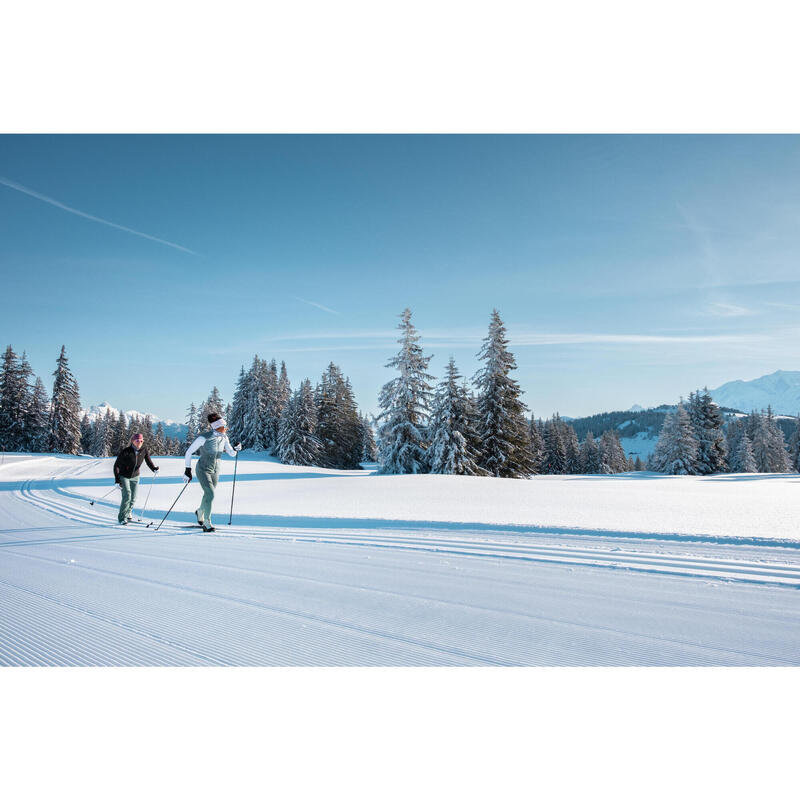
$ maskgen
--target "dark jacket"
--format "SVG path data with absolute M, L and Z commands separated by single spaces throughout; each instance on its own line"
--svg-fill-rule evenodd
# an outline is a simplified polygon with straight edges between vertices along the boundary
M 139 470 L 144 460 L 150 469 L 155 471 L 155 466 L 152 461 L 146 447 L 142 446 L 137 452 L 131 444 L 121 450 L 114 464 L 114 473 L 115 481 L 118 482 L 120 477 L 130 478 L 139 476 Z

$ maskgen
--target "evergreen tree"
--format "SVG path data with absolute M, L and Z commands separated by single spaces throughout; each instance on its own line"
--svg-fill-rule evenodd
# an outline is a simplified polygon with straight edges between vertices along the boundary
M 770 472 L 777 472 L 782 473 L 790 471 L 791 467 L 789 456 L 787 452 L 783 433 L 776 423 L 774 415 L 770 406 L 768 406 L 765 422 L 768 443 Z
M 681 400 L 675 412 L 666 415 L 658 441 L 653 455 L 654 467 L 657 471 L 673 475 L 687 475 L 696 474 L 696 462 L 698 446 L 690 420 Z
M 154 430 L 151 414 L 146 414 L 140 422 L 141 432 L 143 435 L 143 444 L 148 450 L 152 450 L 154 446 Z
M 617 431 L 606 430 L 602 435 L 600 441 L 601 471 L 608 474 L 624 472 L 628 469 L 627 457 L 621 445 Z
M 581 447 L 581 458 L 582 472 L 586 474 L 598 474 L 602 472 L 603 464 L 600 451 L 600 448 L 591 431 L 589 431 Z
M 757 471 L 757 467 L 749 437 L 743 427 L 741 427 L 733 450 L 730 455 L 730 471 L 737 473 L 753 473 Z
M 791 469 L 796 472 L 800 472 L 800 414 L 796 419 L 796 424 L 789 441 L 789 460 Z
M 115 455 L 120 453 L 130 442 L 128 422 L 124 413 L 121 409 L 113 425 L 112 436 L 112 442 L 109 449 L 110 453 Z
M 276 380 L 275 391 L 274 418 L 273 431 L 274 440 L 277 444 L 278 438 L 278 428 L 283 411 L 289 400 L 292 394 L 291 388 L 287 373 L 285 362 L 282 361 L 279 375 Z
M 80 448 L 80 422 L 81 410 L 78 385 L 68 366 L 68 360 L 64 346 L 62 346 L 56 369 L 53 374 L 55 379 L 50 407 L 50 433 L 52 450 L 58 453 L 77 454 Z
M 373 431 L 373 426 L 366 414 L 360 414 L 359 416 L 361 427 L 361 460 L 364 462 L 376 462 L 378 457 L 378 453 Z
M 9 344 L 2 357 L 2 369 L 0 369 L 0 448 L 4 451 L 19 451 L 25 449 L 25 421 L 26 411 L 30 401 L 30 388 L 28 384 L 30 369 L 24 356 L 21 361 Z
M 91 454 L 93 441 L 93 427 L 89 418 L 88 413 L 84 411 L 80 425 L 80 452 L 86 454 Z
M 187 411 L 187 415 L 186 419 L 187 429 L 184 452 L 198 435 L 198 414 L 197 409 L 194 403 L 192 403 Z
M 540 425 L 534 418 L 532 413 L 529 425 L 530 451 L 533 474 L 537 474 L 541 472 L 545 458 L 545 448 L 543 435 L 541 431 Z
M 477 463 L 478 455 L 470 446 L 470 441 L 474 441 L 476 436 L 468 395 L 464 388 L 453 358 L 451 357 L 448 364 L 445 378 L 438 386 L 435 394 L 430 428 L 429 469 L 430 473 L 464 475 L 487 475 L 486 471 L 480 468 Z
M 241 442 L 245 447 L 245 422 L 248 379 L 242 365 L 233 398 L 231 408 L 226 417 L 229 429 L 229 439 L 233 442 Z
M 566 445 L 559 416 L 555 414 L 551 419 L 545 422 L 544 429 L 544 450 L 543 471 L 547 474 L 563 474 L 566 470 Z
M 638 454 L 637 455 L 635 461 L 634 460 L 633 470 L 638 472 L 644 470 L 644 466 Z
M 582 470 L 580 447 L 575 429 L 571 425 L 562 422 L 562 436 L 565 446 L 565 472 L 572 475 L 579 474 Z
M 250 369 L 246 374 L 246 380 L 243 401 L 244 410 L 242 443 L 244 447 L 259 452 L 266 449 L 265 431 L 268 427 L 266 420 L 267 404 L 267 375 L 268 371 L 266 363 L 256 355 Z
M 697 474 L 710 474 L 725 471 L 728 448 L 723 432 L 724 421 L 721 413 L 709 394 L 707 388 L 702 395 L 699 390 L 695 393 L 690 393 L 687 410 L 698 445 L 697 464 Z
M 301 466 L 310 466 L 319 465 L 323 456 L 322 446 L 316 433 L 317 415 L 315 400 L 310 380 L 306 379 L 284 405 L 280 424 L 278 440 L 278 456 L 282 463 Z
M 30 403 L 28 407 L 25 427 L 26 433 L 26 449 L 31 452 L 46 452 L 49 446 L 49 402 L 44 384 L 40 378 L 36 377 Z
M 345 469 L 359 469 L 362 452 L 362 431 L 350 382 L 343 375 L 339 367 L 330 362 L 328 369 L 322 376 L 315 395 L 318 422 L 316 432 L 323 449 L 322 464 L 330 468 Z
M 382 423 L 379 429 L 379 451 L 380 471 L 385 474 L 400 474 L 424 472 L 426 467 L 427 427 L 430 410 L 431 386 L 429 382 L 433 377 L 426 372 L 432 356 L 423 356 L 422 349 L 418 343 L 420 338 L 410 320 L 412 312 L 407 307 L 400 316 L 401 351 L 385 365 L 398 370 L 400 375 L 385 384 L 380 393 L 379 404 L 382 411 L 378 418 Z
M 479 466 L 495 477 L 525 478 L 534 473 L 535 469 L 530 449 L 530 437 L 524 415 L 526 407 L 520 398 L 522 392 L 517 381 L 510 377 L 510 372 L 516 369 L 515 359 L 509 350 L 505 328 L 496 309 L 492 313 L 488 334 L 478 355 L 479 360 L 486 361 L 485 366 L 477 372 L 473 380 L 477 391 L 478 423 L 481 440 L 481 448 Z
M 157 424 L 153 441 L 153 454 L 158 455 L 166 455 L 166 439 L 164 429 L 160 420 Z

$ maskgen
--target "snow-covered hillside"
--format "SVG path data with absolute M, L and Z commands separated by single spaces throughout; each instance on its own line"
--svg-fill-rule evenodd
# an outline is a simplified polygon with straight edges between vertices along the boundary
M 702 478 L 669 477 L 648 473 L 608 476 L 540 476 L 528 481 L 425 475 L 386 476 L 286 466 L 253 457 L 239 462 L 232 527 L 227 525 L 234 465 L 227 460 L 215 507 L 216 534 L 204 534 L 191 525 L 201 490 L 191 483 L 158 533 L 155 526 L 183 488 L 181 458 L 160 458 L 161 478 L 142 478 L 137 515 L 152 486 L 145 521 L 122 528 L 114 523 L 117 500 L 109 459 L 5 455 L 0 474 L 0 664 L 121 665 L 738 665 L 800 664 L 800 502 L 798 475 L 725 475 Z
M 771 374 L 749 381 L 737 380 L 729 382 L 709 392 L 712 397 L 719 405 L 740 410 L 747 413 L 753 410 L 759 411 L 771 406 L 775 413 L 794 416 L 800 413 L 800 371 L 787 371 L 779 370 Z

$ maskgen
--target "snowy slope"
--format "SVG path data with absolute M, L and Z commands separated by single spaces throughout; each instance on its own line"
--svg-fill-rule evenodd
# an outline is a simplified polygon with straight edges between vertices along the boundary
M 775 413 L 794 416 L 800 413 L 800 371 L 786 371 L 780 370 L 750 381 L 737 380 L 729 382 L 709 392 L 712 397 L 719 405 L 738 409 L 744 412 L 765 409 L 770 405 Z
M 114 525 L 115 498 L 89 505 L 109 489 L 110 460 L 45 456 L 6 458 L 0 474 L 0 664 L 135 665 L 800 665 L 800 548 L 793 524 L 797 517 L 797 476 L 745 476 L 751 480 L 611 476 L 599 478 L 540 478 L 524 482 L 422 475 L 389 477 L 280 466 L 268 460 L 240 462 L 233 527 L 226 526 L 231 480 L 222 481 L 217 504 L 218 535 L 207 535 L 187 526 L 200 493 L 193 482 L 162 529 Z M 179 459 L 165 458 L 148 507 L 165 510 L 181 488 Z M 151 479 L 142 480 L 143 501 Z

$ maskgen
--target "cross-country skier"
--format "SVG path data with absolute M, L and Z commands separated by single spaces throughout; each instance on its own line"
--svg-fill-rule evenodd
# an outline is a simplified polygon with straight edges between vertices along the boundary
M 203 497 L 199 507 L 195 512 L 198 522 L 202 527 L 204 532 L 215 532 L 211 519 L 211 510 L 220 471 L 219 463 L 223 451 L 233 457 L 242 449 L 241 442 L 232 447 L 226 434 L 227 426 L 226 421 L 219 413 L 212 413 L 207 416 L 212 429 L 209 436 L 199 435 L 186 452 L 185 461 L 185 476 L 192 481 L 191 457 L 195 452 L 201 451 L 197 467 L 197 477 L 203 489 Z
M 114 474 L 116 483 L 120 485 L 122 497 L 118 516 L 118 520 L 121 525 L 127 525 L 132 518 L 131 511 L 135 502 L 142 463 L 146 460 L 147 466 L 155 473 L 160 469 L 152 462 L 148 449 L 143 445 L 144 440 L 142 433 L 134 433 L 131 437 L 131 443 L 120 451 L 114 464 Z

